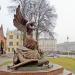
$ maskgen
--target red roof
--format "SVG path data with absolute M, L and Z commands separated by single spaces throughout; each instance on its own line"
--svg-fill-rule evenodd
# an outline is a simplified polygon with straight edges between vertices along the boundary
M 4 37 L 3 28 L 3 26 L 1 24 L 0 31 L 0 35 Z

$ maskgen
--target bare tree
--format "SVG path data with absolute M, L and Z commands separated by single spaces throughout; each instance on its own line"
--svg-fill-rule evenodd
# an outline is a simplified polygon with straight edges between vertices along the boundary
M 56 12 L 53 6 L 51 6 L 45 1 L 47 0 L 12 0 L 18 3 L 19 5 L 20 3 L 21 8 L 21 12 L 24 18 L 27 18 L 29 21 L 34 20 L 36 23 L 37 28 L 36 31 L 36 39 L 38 42 L 38 38 L 41 32 L 47 32 L 50 36 L 51 37 L 54 39 L 53 32 L 54 27 L 55 29 L 55 25 L 56 17 L 57 17 Z M 17 7 L 12 7 L 15 8 Z

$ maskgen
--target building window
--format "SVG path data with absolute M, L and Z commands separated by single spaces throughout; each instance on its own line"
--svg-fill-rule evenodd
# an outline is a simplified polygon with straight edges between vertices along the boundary
M 8 52 L 10 52 L 10 48 L 8 48 Z
M 17 39 L 19 39 L 19 36 L 17 34 Z
M 12 48 L 12 52 L 14 52 L 14 48 Z
M 16 46 L 19 46 L 19 42 L 15 43 L 18 45 Z
M 13 46 L 13 42 L 9 42 L 9 46 Z
M 11 33 L 12 35 L 12 32 Z
M 13 35 L 10 35 L 9 38 L 12 39 L 13 39 Z

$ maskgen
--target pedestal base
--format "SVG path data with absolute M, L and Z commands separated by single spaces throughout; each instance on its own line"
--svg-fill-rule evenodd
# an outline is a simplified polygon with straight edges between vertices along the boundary
M 72 75 L 72 73 L 66 73 L 66 74 L 62 71 L 64 71 L 63 67 L 56 65 L 54 65 L 53 68 L 50 68 L 45 70 L 33 71 L 18 71 L 6 70 L 2 70 L 4 69 L 0 70 L 0 75 Z

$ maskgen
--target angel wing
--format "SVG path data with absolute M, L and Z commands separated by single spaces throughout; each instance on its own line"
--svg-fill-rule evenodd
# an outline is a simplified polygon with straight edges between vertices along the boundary
M 13 21 L 14 25 L 17 29 L 21 31 L 26 32 L 26 23 L 29 21 L 26 19 L 24 19 L 20 11 L 20 4 L 16 10 L 16 15 L 14 15 L 14 17 Z

